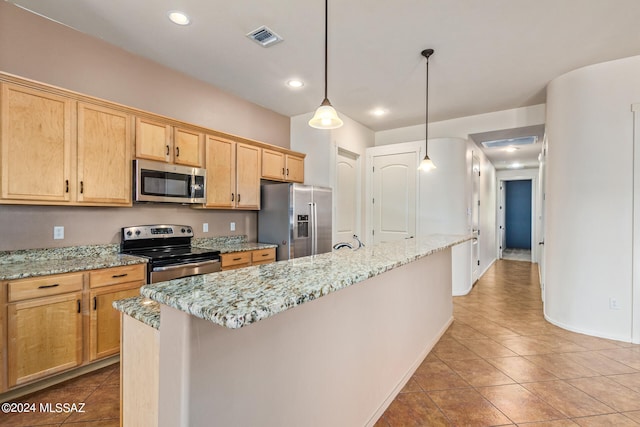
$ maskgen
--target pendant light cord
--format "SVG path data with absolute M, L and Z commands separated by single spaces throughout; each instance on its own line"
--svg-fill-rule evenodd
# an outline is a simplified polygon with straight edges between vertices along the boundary
M 434 53 L 434 49 L 424 49 L 421 53 L 426 59 L 426 86 L 425 109 L 425 158 L 428 158 L 428 130 L 429 108 L 429 60 L 430 56 Z
M 328 99 L 327 95 L 328 91 L 327 86 L 328 88 L 328 77 L 327 79 L 328 71 L 328 33 L 328 0 L 325 0 L 325 57 L 325 70 L 324 68 L 325 73 L 324 80 L 325 86 L 324 99 L 326 100 Z

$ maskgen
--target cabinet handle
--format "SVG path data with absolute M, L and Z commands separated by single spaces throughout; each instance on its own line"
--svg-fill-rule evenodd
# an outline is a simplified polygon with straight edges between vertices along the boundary
M 233 261 L 238 261 L 242 259 L 243 258 L 239 257 L 237 258 L 233 258 Z
M 179 157 L 179 147 L 176 147 L 176 157 Z
M 269 253 L 265 253 L 260 256 L 264 257 L 269 256 Z
M 166 145 L 166 154 L 168 157 L 170 153 L 170 149 L 169 145 Z
M 286 172 L 286 176 L 289 176 L 289 170 L 287 167 Z
M 37 288 L 41 289 L 52 288 L 57 287 L 60 285 L 56 283 L 57 284 L 46 285 L 42 285 Z
M 231 200 L 233 203 L 234 199 L 234 193 L 231 193 Z
M 241 199 L 241 195 L 239 194 L 238 193 L 237 202 L 240 203 Z
M 285 175 L 285 168 L 282 168 L 282 174 Z
M 84 188 L 83 181 L 81 181 L 80 184 L 80 194 L 83 194 Z
M 93 301 L 93 310 L 95 311 L 97 308 L 97 298 L 98 297 L 94 296 Z
M 69 193 L 69 180 L 65 180 L 65 192 L 68 193 Z
M 125 274 L 113 275 L 112 274 L 112 278 L 119 278 L 128 276 L 128 273 L 123 273 Z
M 77 313 L 81 313 L 81 300 L 78 299 L 77 302 Z

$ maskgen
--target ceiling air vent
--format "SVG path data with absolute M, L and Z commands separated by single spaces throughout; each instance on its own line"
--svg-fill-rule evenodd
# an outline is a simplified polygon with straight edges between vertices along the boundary
M 529 136 L 527 137 L 523 137 L 508 139 L 504 139 L 489 141 L 485 141 L 480 144 L 486 148 L 493 148 L 511 146 L 518 146 L 534 144 L 536 143 L 538 139 L 537 136 Z
M 257 43 L 264 47 L 268 47 L 284 40 L 278 35 L 273 31 L 265 26 L 261 27 L 245 35 Z

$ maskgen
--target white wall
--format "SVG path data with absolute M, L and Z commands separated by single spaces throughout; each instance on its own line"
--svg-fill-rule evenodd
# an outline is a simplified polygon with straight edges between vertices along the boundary
M 545 123 L 545 104 L 537 105 L 471 116 L 430 123 L 429 128 L 429 138 L 452 137 L 467 139 L 469 134 L 521 127 L 543 124 Z M 417 125 L 407 127 L 375 132 L 375 146 L 424 139 L 425 125 Z
M 582 68 L 556 78 L 549 84 L 547 94 L 547 124 L 548 148 L 546 182 L 545 265 L 545 317 L 554 323 L 571 330 L 619 340 L 630 341 L 632 332 L 632 303 L 633 117 L 630 104 L 640 102 L 640 55 Z M 612 310 L 609 306 L 609 298 L 616 298 L 621 309 Z
M 292 117 L 290 130 L 291 138 L 290 145 L 292 150 L 306 153 L 305 164 L 305 184 L 335 188 L 336 180 L 336 166 L 338 147 L 347 150 L 360 156 L 361 174 L 361 210 L 361 217 L 359 223 L 363 228 L 366 218 L 365 191 L 366 178 L 364 165 L 366 148 L 374 146 L 374 132 L 343 114 L 340 115 L 345 125 L 335 130 L 321 130 L 310 127 L 307 123 L 313 115 L 312 112 Z M 365 229 L 361 229 L 357 234 L 363 237 Z M 334 194 L 334 214 L 335 212 L 335 192 Z M 335 223 L 335 214 L 332 222 Z

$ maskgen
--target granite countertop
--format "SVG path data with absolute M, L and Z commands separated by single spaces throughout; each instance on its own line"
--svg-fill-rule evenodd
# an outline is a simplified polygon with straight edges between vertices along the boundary
M 380 244 L 355 250 L 343 249 L 329 253 L 240 269 L 185 278 L 143 286 L 140 292 L 143 296 L 222 326 L 234 329 L 242 327 L 388 271 L 434 253 L 471 239 L 472 235 L 435 235 L 417 239 L 411 239 Z M 158 320 L 159 306 L 148 305 L 143 307 L 141 299 L 128 302 L 116 301 L 114 307 L 152 326 Z
M 160 308 L 159 303 L 150 299 L 140 296 L 138 296 L 113 302 L 113 307 L 122 312 L 156 329 L 159 329 L 160 323 Z
M 146 259 L 133 256 L 118 254 L 119 244 L 110 244 L 43 249 L 7 251 L 0 252 L 0 280 L 5 281 L 40 276 L 73 272 L 105 268 L 136 264 L 147 263 Z
M 248 251 L 272 248 L 277 248 L 278 245 L 266 243 L 248 242 L 247 240 L 247 236 L 243 235 L 239 236 L 227 236 L 208 238 L 194 238 L 191 246 L 206 249 L 219 250 L 222 254 L 227 253 Z

